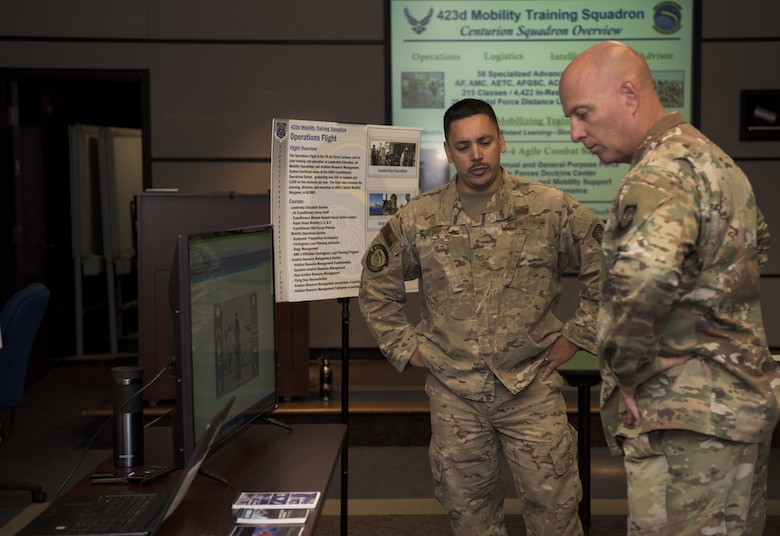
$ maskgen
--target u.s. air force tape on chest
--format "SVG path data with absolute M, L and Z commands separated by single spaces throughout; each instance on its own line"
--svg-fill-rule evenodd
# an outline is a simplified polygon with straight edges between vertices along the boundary
M 369 270 L 373 272 L 377 272 L 388 266 L 388 253 L 386 248 L 381 244 L 374 244 L 369 251 L 366 258 L 366 265 Z

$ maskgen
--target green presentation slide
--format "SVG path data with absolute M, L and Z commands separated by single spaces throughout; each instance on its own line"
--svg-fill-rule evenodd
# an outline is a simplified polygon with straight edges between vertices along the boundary
M 655 0 L 524 0 L 502 1 L 478 0 L 388 0 L 390 13 L 390 85 L 393 124 L 421 128 L 420 167 L 420 191 L 424 191 L 447 181 L 452 173 L 443 149 L 443 113 L 453 102 L 470 97 L 486 100 L 494 107 L 508 147 L 502 160 L 509 173 L 561 187 L 605 220 L 617 186 L 627 170 L 627 165 L 604 165 L 580 144 L 571 141 L 568 119 L 564 117 L 558 97 L 558 84 L 562 71 L 579 52 L 602 40 L 619 40 L 639 51 L 646 58 L 667 111 L 678 111 L 691 122 L 694 49 L 694 0 L 663 1 Z

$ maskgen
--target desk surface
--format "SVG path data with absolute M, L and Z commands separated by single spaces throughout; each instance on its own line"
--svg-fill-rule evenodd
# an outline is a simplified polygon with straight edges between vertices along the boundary
M 326 490 L 345 440 L 346 426 L 342 424 L 310 424 L 292 425 L 292 432 L 272 424 L 257 424 L 233 438 L 210 455 L 201 467 L 226 479 L 227 485 L 201 474 L 196 477 L 189 491 L 178 508 L 158 532 L 160 536 L 185 534 L 218 535 L 228 534 L 234 526 L 230 505 L 240 491 L 322 491 L 322 496 L 316 516 L 311 516 L 304 531 L 305 536 L 314 534 L 317 519 L 324 503 Z M 145 465 L 170 464 L 173 459 L 171 429 L 167 427 L 152 427 L 145 430 Z M 140 489 L 135 485 L 91 485 L 86 478 L 74 486 L 68 494 L 89 494 L 134 492 Z M 176 471 L 148 484 L 143 489 L 163 493 L 171 488 L 181 473 Z M 114 464 L 110 458 L 97 470 L 111 470 Z

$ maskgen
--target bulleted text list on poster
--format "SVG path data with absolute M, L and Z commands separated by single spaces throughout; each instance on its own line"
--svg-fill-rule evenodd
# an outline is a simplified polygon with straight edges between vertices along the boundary
M 361 260 L 367 246 L 384 222 L 418 191 L 420 129 L 413 128 L 285 119 L 275 119 L 273 123 L 272 172 L 272 222 L 275 226 L 276 288 L 277 301 L 306 301 L 357 296 L 361 270 Z

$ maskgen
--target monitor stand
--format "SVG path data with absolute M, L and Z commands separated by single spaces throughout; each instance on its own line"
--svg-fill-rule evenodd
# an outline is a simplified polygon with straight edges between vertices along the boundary
M 197 472 L 202 475 L 217 481 L 224 485 L 228 485 L 227 479 L 217 474 L 207 470 L 200 468 Z
M 288 425 L 272 417 L 268 416 L 262 418 L 262 420 L 285 429 L 292 432 L 292 428 Z

